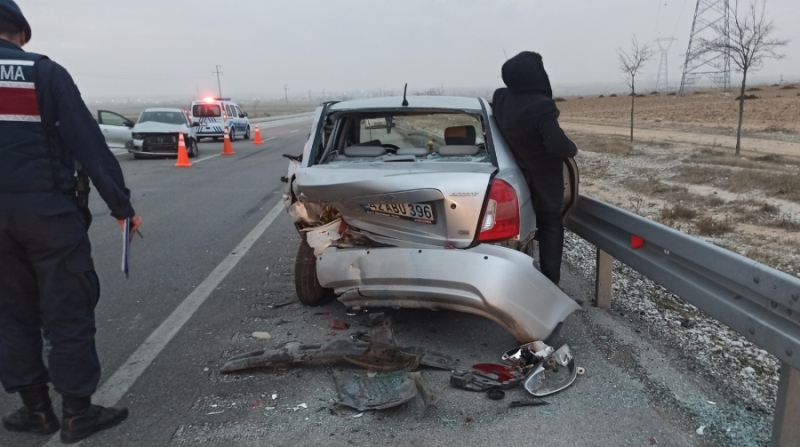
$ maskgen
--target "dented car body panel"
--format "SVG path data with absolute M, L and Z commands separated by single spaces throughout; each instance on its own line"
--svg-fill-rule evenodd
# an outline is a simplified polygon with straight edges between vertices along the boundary
M 287 210 L 317 255 L 316 280 L 324 289 L 332 289 L 347 306 L 442 309 L 468 312 L 493 320 L 522 342 L 546 339 L 578 305 L 535 269 L 531 256 L 536 221 L 526 180 L 498 129 L 488 103 L 480 98 L 410 97 L 408 107 L 401 107 L 402 98 L 380 98 L 325 104 L 317 109 L 302 159 L 290 161 L 286 202 Z M 502 240 L 480 237 L 504 213 L 515 215 L 514 233 L 504 235 Z M 565 165 L 568 187 L 565 196 L 565 216 L 577 196 L 577 166 Z M 498 203 L 491 197 L 498 181 L 512 191 L 513 201 Z
M 495 321 L 522 343 L 546 339 L 565 318 L 580 306 L 534 268 L 531 258 L 518 251 L 493 245 L 482 244 L 467 250 L 434 249 L 426 250 L 395 248 L 363 249 L 339 249 L 331 247 L 324 251 L 317 261 L 318 278 L 323 287 L 333 288 L 346 306 L 443 309 L 472 313 Z

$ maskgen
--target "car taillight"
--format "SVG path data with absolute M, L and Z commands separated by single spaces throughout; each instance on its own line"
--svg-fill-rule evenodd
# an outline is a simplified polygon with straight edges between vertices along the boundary
M 503 180 L 498 179 L 494 179 L 490 186 L 486 208 L 481 219 L 481 227 L 478 236 L 478 242 L 495 242 L 509 239 L 519 235 L 520 218 L 519 213 L 519 204 L 516 192 L 512 186 Z

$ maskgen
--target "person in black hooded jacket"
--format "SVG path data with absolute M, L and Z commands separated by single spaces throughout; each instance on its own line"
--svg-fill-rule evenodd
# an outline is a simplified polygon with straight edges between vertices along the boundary
M 502 134 L 524 173 L 532 194 L 539 242 L 541 272 L 555 284 L 559 284 L 564 235 L 564 229 L 561 212 L 564 190 L 563 165 L 566 158 L 577 155 L 577 147 L 565 134 L 558 124 L 559 112 L 553 99 L 549 78 L 544 68 L 541 55 L 534 52 L 523 52 L 508 60 L 502 67 L 502 77 L 507 88 L 498 89 L 494 94 L 492 105 L 495 118 Z

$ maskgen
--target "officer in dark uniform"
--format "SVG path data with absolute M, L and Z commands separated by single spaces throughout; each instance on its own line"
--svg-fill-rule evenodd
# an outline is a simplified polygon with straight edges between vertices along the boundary
M 14 0 L 0 0 L 0 381 L 8 393 L 20 393 L 24 406 L 2 420 L 7 430 L 45 434 L 60 430 L 62 442 L 73 443 L 122 422 L 128 414 L 125 408 L 107 408 L 90 404 L 100 377 L 100 366 L 95 346 L 95 307 L 99 298 L 99 283 L 93 264 L 87 231 L 88 219 L 79 207 L 76 195 L 75 162 L 81 164 L 118 222 L 131 217 L 133 233 L 141 224 L 131 205 L 119 163 L 110 151 L 98 126 L 85 105 L 75 84 L 65 69 L 43 56 L 25 52 L 20 48 L 31 39 L 31 28 Z M 63 396 L 62 424 L 53 411 L 47 384 L 52 381 L 56 392 Z M 47 334 L 52 347 L 46 368 L 43 362 L 42 329 Z

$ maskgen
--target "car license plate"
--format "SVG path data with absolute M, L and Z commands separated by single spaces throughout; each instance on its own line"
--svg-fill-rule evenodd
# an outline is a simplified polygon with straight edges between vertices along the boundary
M 410 220 L 417 222 L 431 224 L 435 222 L 432 206 L 427 204 L 369 204 L 367 205 L 362 205 L 365 211 L 369 214 L 375 214 Z

